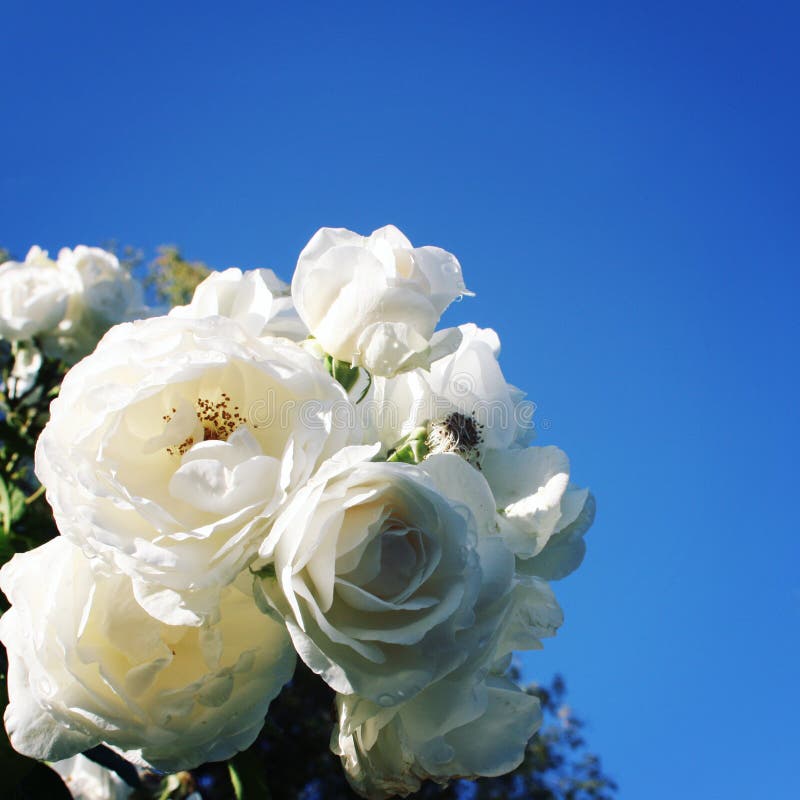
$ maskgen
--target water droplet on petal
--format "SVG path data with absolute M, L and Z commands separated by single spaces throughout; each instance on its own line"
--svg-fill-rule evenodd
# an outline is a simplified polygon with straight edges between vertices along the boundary
M 389 707 L 394 705 L 395 701 L 392 695 L 388 694 L 381 694 L 378 699 L 378 703 L 383 707 Z

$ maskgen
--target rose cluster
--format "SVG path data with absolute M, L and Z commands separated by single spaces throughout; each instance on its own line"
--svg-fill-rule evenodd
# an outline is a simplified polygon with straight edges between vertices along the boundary
M 537 648 L 558 629 L 563 617 L 549 584 L 579 566 L 594 510 L 593 497 L 571 483 L 569 460 L 557 447 L 532 447 L 532 405 L 502 375 L 497 334 L 471 325 L 436 330 L 446 306 L 468 293 L 456 257 L 437 247 L 414 247 L 400 231 L 389 225 L 366 237 L 341 229 L 321 229 L 301 252 L 290 287 L 266 270 L 215 272 L 198 287 L 191 303 L 163 315 L 116 325 L 68 372 L 36 448 L 36 474 L 45 487 L 61 537 L 15 558 L 0 571 L 0 585 L 13 606 L 0 620 L 0 636 L 8 649 L 10 702 L 4 721 L 14 748 L 38 759 L 66 759 L 103 742 L 136 763 L 172 771 L 230 757 L 254 742 L 268 709 L 300 659 L 335 690 L 339 719 L 332 741 L 354 788 L 371 799 L 410 793 L 424 780 L 499 775 L 516 768 L 541 720 L 538 702 L 506 676 L 512 652 Z M 139 303 L 125 281 L 70 295 L 58 265 L 34 250 L 24 263 L 0 267 L 1 334 L 8 339 L 79 340 L 101 312 L 127 317 Z M 101 274 L 112 263 L 86 247 L 61 255 L 78 272 Z
M 15 359 L 7 391 L 12 397 L 24 394 L 34 383 L 42 363 L 42 354 L 73 364 L 92 351 L 103 334 L 116 323 L 148 316 L 152 311 L 145 306 L 142 287 L 120 263 L 115 255 L 100 248 L 80 245 L 74 249 L 63 248 L 55 261 L 40 247 L 32 247 L 23 262 L 8 261 L 0 265 L 0 338 L 13 344 Z

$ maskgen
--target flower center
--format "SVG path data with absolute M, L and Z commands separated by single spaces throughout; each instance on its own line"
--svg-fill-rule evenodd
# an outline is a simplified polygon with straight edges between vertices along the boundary
M 426 444 L 430 453 L 454 453 L 460 456 L 474 466 L 480 468 L 481 451 L 480 446 L 483 442 L 483 424 L 478 422 L 473 414 L 465 415 L 459 412 L 452 412 L 442 420 L 431 423 Z
M 224 391 L 217 402 L 203 397 L 198 397 L 195 402 L 195 411 L 197 418 L 203 429 L 202 441 L 216 440 L 227 441 L 230 435 L 236 430 L 247 423 L 247 419 L 241 414 L 239 406 L 232 404 L 231 397 Z M 179 444 L 166 449 L 169 454 L 183 456 L 196 442 L 200 440 L 199 436 L 190 435 Z M 172 407 L 171 414 L 163 415 L 163 420 L 168 423 L 172 420 L 172 414 L 176 414 L 176 409 Z

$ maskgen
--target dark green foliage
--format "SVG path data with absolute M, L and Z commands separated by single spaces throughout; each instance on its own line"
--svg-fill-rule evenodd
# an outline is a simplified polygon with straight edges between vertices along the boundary
M 0 389 L 0 517 L 0 566 L 16 552 L 26 551 L 44 543 L 57 534 L 51 511 L 45 500 L 43 492 L 33 472 L 33 458 L 36 441 L 48 418 L 49 402 L 56 396 L 65 371 L 64 364 L 45 358 L 37 383 L 31 390 L 20 396 L 12 397 Z M 0 341 L 0 374 L 3 386 L 7 386 L 14 359 L 7 342 Z M 0 595 L 0 603 L 5 609 L 5 598 Z

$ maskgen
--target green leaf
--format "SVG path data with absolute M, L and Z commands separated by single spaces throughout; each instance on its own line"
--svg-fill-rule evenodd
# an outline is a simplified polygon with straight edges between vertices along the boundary
M 9 536 L 11 527 L 11 498 L 5 480 L 0 475 L 0 523 L 2 527 L 3 534 L 7 537 Z
M 181 789 L 181 782 L 177 775 L 173 774 L 167 776 L 161 785 L 161 790 L 157 800 L 169 800 L 170 797 Z
M 10 485 L 9 490 L 10 521 L 12 525 L 22 517 L 26 510 L 26 495 L 17 485 Z
M 271 800 L 271 793 L 264 777 L 264 766 L 257 752 L 253 750 L 246 750 L 233 757 L 228 763 L 229 773 L 236 800 Z
M 4 535 L 9 536 L 11 532 L 11 528 L 12 524 L 21 518 L 25 512 L 26 508 L 26 495 L 21 489 L 12 483 L 7 483 L 4 478 L 0 475 L 0 519 Z

